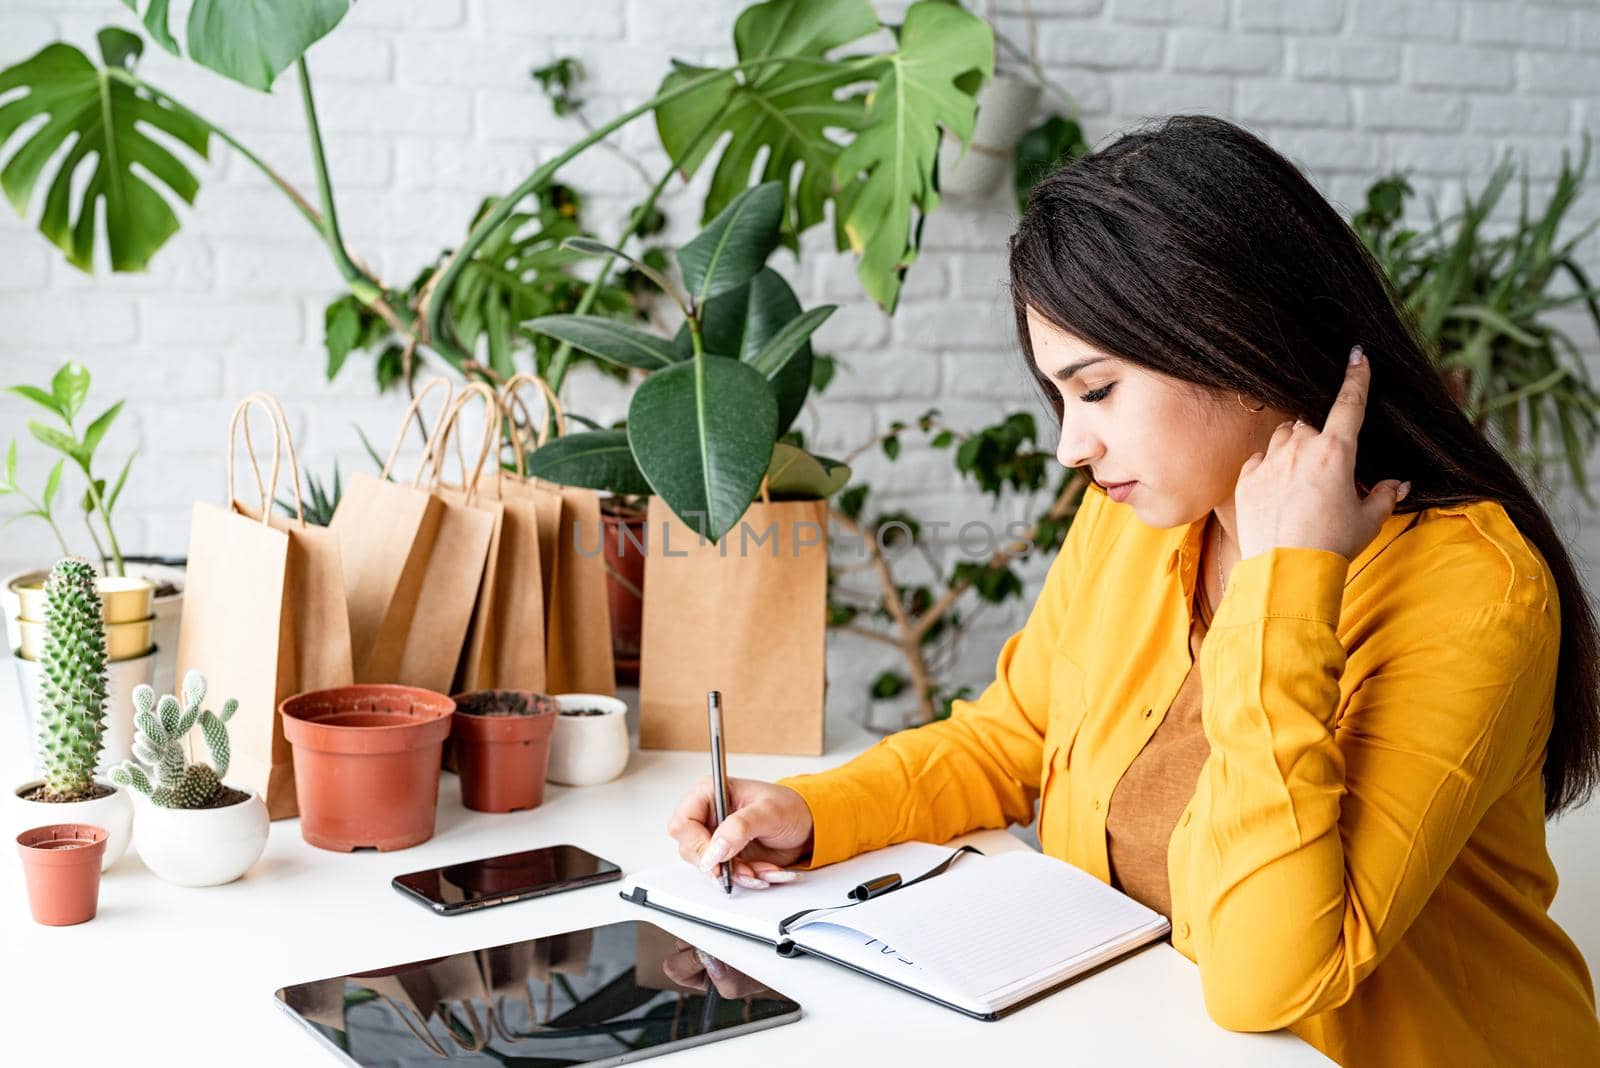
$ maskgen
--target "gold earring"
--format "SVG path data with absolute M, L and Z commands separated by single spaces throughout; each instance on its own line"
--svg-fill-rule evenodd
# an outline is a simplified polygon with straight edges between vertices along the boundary
M 1264 400 L 1258 407 L 1251 408 L 1245 405 L 1242 395 L 1236 393 L 1236 398 L 1240 406 L 1251 412 L 1259 412 L 1264 410 L 1265 404 Z

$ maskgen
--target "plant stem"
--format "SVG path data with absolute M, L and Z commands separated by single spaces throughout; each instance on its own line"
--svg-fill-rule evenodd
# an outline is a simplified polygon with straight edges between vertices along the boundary
M 671 90 L 662 93 L 595 128 L 586 136 L 534 171 L 482 217 L 463 242 L 424 286 L 427 297 L 422 309 L 428 345 L 458 361 L 468 358 L 444 333 L 444 309 L 454 282 L 483 242 L 510 216 L 525 197 L 547 184 L 559 169 L 586 150 L 637 118 L 681 97 L 697 91 L 733 73 L 776 63 L 811 64 L 843 69 L 855 66 L 865 67 L 882 60 L 874 55 L 844 62 L 793 56 L 771 56 L 745 61 L 728 67 L 711 70 L 687 80 Z
M 371 287 L 373 283 L 353 262 L 343 240 L 338 221 L 330 178 L 307 64 L 303 56 L 296 61 L 298 77 L 318 188 L 322 206 L 323 220 L 319 230 L 332 252 L 340 273 L 353 288 L 360 286 Z

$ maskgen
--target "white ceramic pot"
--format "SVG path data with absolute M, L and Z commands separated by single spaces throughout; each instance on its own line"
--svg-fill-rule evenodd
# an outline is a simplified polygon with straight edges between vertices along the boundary
M 132 701 L 133 690 L 140 684 L 151 684 L 158 650 L 153 650 L 143 657 L 107 663 L 108 695 L 102 753 L 94 774 L 105 777 L 111 768 L 131 758 L 135 711 Z M 42 664 L 14 655 L 12 659 L 16 671 L 24 714 L 23 723 L 29 751 L 34 754 L 33 765 L 35 771 L 41 771 L 37 758 L 36 730 L 39 708 L 39 686 L 42 675 Z
M 49 803 L 23 800 L 22 796 L 40 785 L 42 780 L 38 779 L 19 785 L 6 800 L 6 821 L 10 837 L 35 827 L 64 823 L 80 823 L 103 827 L 108 833 L 106 848 L 102 859 L 101 870 L 106 870 L 122 856 L 130 843 L 134 811 L 126 790 L 102 780 L 95 780 L 115 791 L 111 795 L 87 801 L 60 803 Z
M 556 717 L 552 738 L 546 781 L 567 785 L 594 785 L 615 779 L 627 766 L 631 747 L 626 718 L 627 706 L 621 699 L 606 695 L 574 693 L 554 695 L 564 712 Z M 579 708 L 602 709 L 600 715 L 568 715 L 565 710 Z
M 197 887 L 221 885 L 238 879 L 254 865 L 264 851 L 269 831 L 268 811 L 259 794 L 251 790 L 247 799 L 229 806 L 210 809 L 180 809 L 158 806 L 143 794 L 134 790 L 137 831 L 136 851 L 148 868 L 161 879 L 180 886 Z
M 939 184 L 941 194 L 958 197 L 981 197 L 992 193 L 1002 178 L 1011 173 L 1017 141 L 1026 130 L 1041 92 L 1040 86 L 1032 80 L 1016 74 L 999 73 L 979 91 L 977 115 L 972 140 L 963 156 L 959 140 L 947 133 L 942 138 L 939 151 Z

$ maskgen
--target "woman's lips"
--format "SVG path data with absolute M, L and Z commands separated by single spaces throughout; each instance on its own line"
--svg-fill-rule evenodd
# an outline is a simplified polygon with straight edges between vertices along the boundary
M 1127 500 L 1138 481 L 1130 481 L 1125 483 L 1109 485 L 1105 487 L 1108 496 L 1119 503 Z

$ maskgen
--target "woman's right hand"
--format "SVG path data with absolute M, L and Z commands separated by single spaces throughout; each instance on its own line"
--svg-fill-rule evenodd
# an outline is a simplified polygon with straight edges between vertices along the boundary
M 813 842 L 813 823 L 810 810 L 802 796 L 791 788 L 758 780 L 728 778 L 729 815 L 713 829 L 715 819 L 711 776 L 703 776 L 697 781 L 670 818 L 667 833 L 676 840 L 680 856 L 720 882 L 719 863 L 732 857 L 734 882 L 751 889 L 764 889 L 771 884 L 792 881 L 795 874 L 781 869 L 810 854 Z

